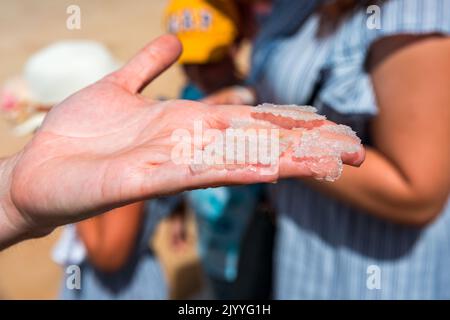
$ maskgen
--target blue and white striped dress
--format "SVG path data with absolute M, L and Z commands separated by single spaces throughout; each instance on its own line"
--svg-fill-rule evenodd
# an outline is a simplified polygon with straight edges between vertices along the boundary
M 431 299 L 450 298 L 450 205 L 446 208 L 434 223 L 420 230 L 383 221 L 367 213 L 347 206 L 311 189 L 297 180 L 285 180 L 272 187 L 279 218 L 275 257 L 275 297 L 281 299 Z M 369 46 L 376 40 L 389 35 L 399 34 L 450 33 L 450 0 L 389 0 L 381 8 L 381 29 L 370 30 L 365 23 L 369 16 L 365 11 L 357 12 L 340 25 L 333 35 L 323 39 L 316 37 L 318 18 L 315 14 L 307 19 L 300 30 L 292 36 L 277 41 L 263 67 L 256 84 L 261 101 L 283 104 L 304 104 L 310 102 L 313 91 L 320 80 L 321 86 L 312 102 L 323 113 L 333 120 L 351 125 L 367 143 L 368 137 L 366 133 L 367 121 L 378 112 L 370 77 L 364 71 L 364 62 Z M 379 271 L 380 281 L 379 289 L 367 285 L 372 265 Z M 304 1 L 289 1 L 293 11 Z M 282 22 L 287 18 L 274 13 L 275 17 Z

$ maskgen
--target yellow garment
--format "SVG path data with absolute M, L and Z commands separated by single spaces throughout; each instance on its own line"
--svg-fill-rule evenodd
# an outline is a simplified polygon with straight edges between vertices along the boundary
M 164 23 L 167 31 L 174 34 L 179 38 L 183 45 L 183 53 L 178 61 L 183 64 L 201 64 L 220 61 L 235 41 L 238 34 L 238 11 L 232 0 L 171 0 L 165 11 Z

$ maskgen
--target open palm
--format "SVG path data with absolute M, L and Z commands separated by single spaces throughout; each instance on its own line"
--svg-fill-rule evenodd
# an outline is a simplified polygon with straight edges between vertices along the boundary
M 277 177 L 261 177 L 253 171 L 244 169 L 228 173 L 217 170 L 194 175 L 187 165 L 175 165 L 170 157 L 173 144 L 171 136 L 175 129 L 184 128 L 192 130 L 194 120 L 201 120 L 205 126 L 216 127 L 223 125 L 223 112 L 203 104 L 189 101 L 179 101 L 153 102 L 139 94 L 142 89 L 176 60 L 181 50 L 178 40 L 171 36 L 163 36 L 146 47 L 123 68 L 75 94 L 53 108 L 40 129 L 21 154 L 13 174 L 12 199 L 27 223 L 52 226 L 78 220 L 113 207 L 138 200 L 176 192 L 190 188 L 214 185 L 238 183 L 248 183 L 274 179 Z
M 250 117 L 250 106 L 212 106 L 190 101 L 177 101 L 154 102 L 139 94 L 142 89 L 176 60 L 182 48 L 174 36 L 163 36 L 147 46 L 121 69 L 73 95 L 52 109 L 34 138 L 16 158 L 16 164 L 12 176 L 11 199 L 18 214 L 12 218 L 30 226 L 47 226 L 51 228 L 57 225 L 77 221 L 92 215 L 135 201 L 195 188 L 231 184 L 242 184 L 274 181 L 279 178 L 279 172 L 269 175 L 260 173 L 252 168 L 243 167 L 236 170 L 209 170 L 194 174 L 188 164 L 175 164 L 170 157 L 174 144 L 170 137 L 174 131 L 181 128 L 192 131 L 196 120 L 201 120 L 205 128 L 224 129 L 233 116 Z M 306 176 L 312 174 L 297 168 L 288 175 Z M 285 167 L 293 166 L 292 162 Z

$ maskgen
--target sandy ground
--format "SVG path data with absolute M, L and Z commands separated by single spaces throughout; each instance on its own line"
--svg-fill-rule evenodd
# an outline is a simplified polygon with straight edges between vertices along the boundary
M 29 55 L 38 49 L 54 41 L 71 38 L 85 38 L 100 41 L 107 45 L 119 59 L 125 60 L 151 39 L 162 33 L 161 16 L 166 0 L 76 0 L 81 9 L 81 30 L 67 30 L 66 25 L 66 8 L 75 1 L 57 0 L 0 0 L 0 61 L 2 61 L 0 71 L 0 82 L 13 75 L 20 73 L 23 65 Z M 52 235 L 42 239 L 28 241 L 0 253 L 0 299 L 49 299 L 56 298 L 62 271 L 50 258 L 51 249 L 60 234 L 60 230 L 56 230 Z M 171 252 L 167 239 L 167 223 L 163 223 L 159 229 L 154 242 L 171 285 L 172 297 L 179 298 L 189 296 L 199 288 L 201 280 L 201 273 L 195 251 L 195 236 L 191 226 L 192 235 L 189 247 L 180 252 Z M 148 95 L 155 96 L 175 97 L 183 82 L 180 72 L 176 67 L 170 70 L 157 80 L 144 92 Z M 28 141 L 29 137 L 17 138 L 10 133 L 11 126 L 0 119 L 0 157 L 14 153 Z

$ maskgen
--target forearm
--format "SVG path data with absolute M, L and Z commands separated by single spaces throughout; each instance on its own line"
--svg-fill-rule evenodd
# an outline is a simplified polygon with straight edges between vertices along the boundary
M 308 180 L 311 185 L 317 189 L 354 206 L 362 209 L 382 219 L 388 220 L 397 223 L 411 225 L 424 225 L 433 219 L 439 212 L 445 202 L 445 195 L 434 199 L 430 199 L 424 196 L 413 182 L 391 162 L 374 149 L 366 148 L 366 160 L 361 167 L 357 168 L 346 166 L 340 179 L 332 183 L 324 183 L 312 180 Z

